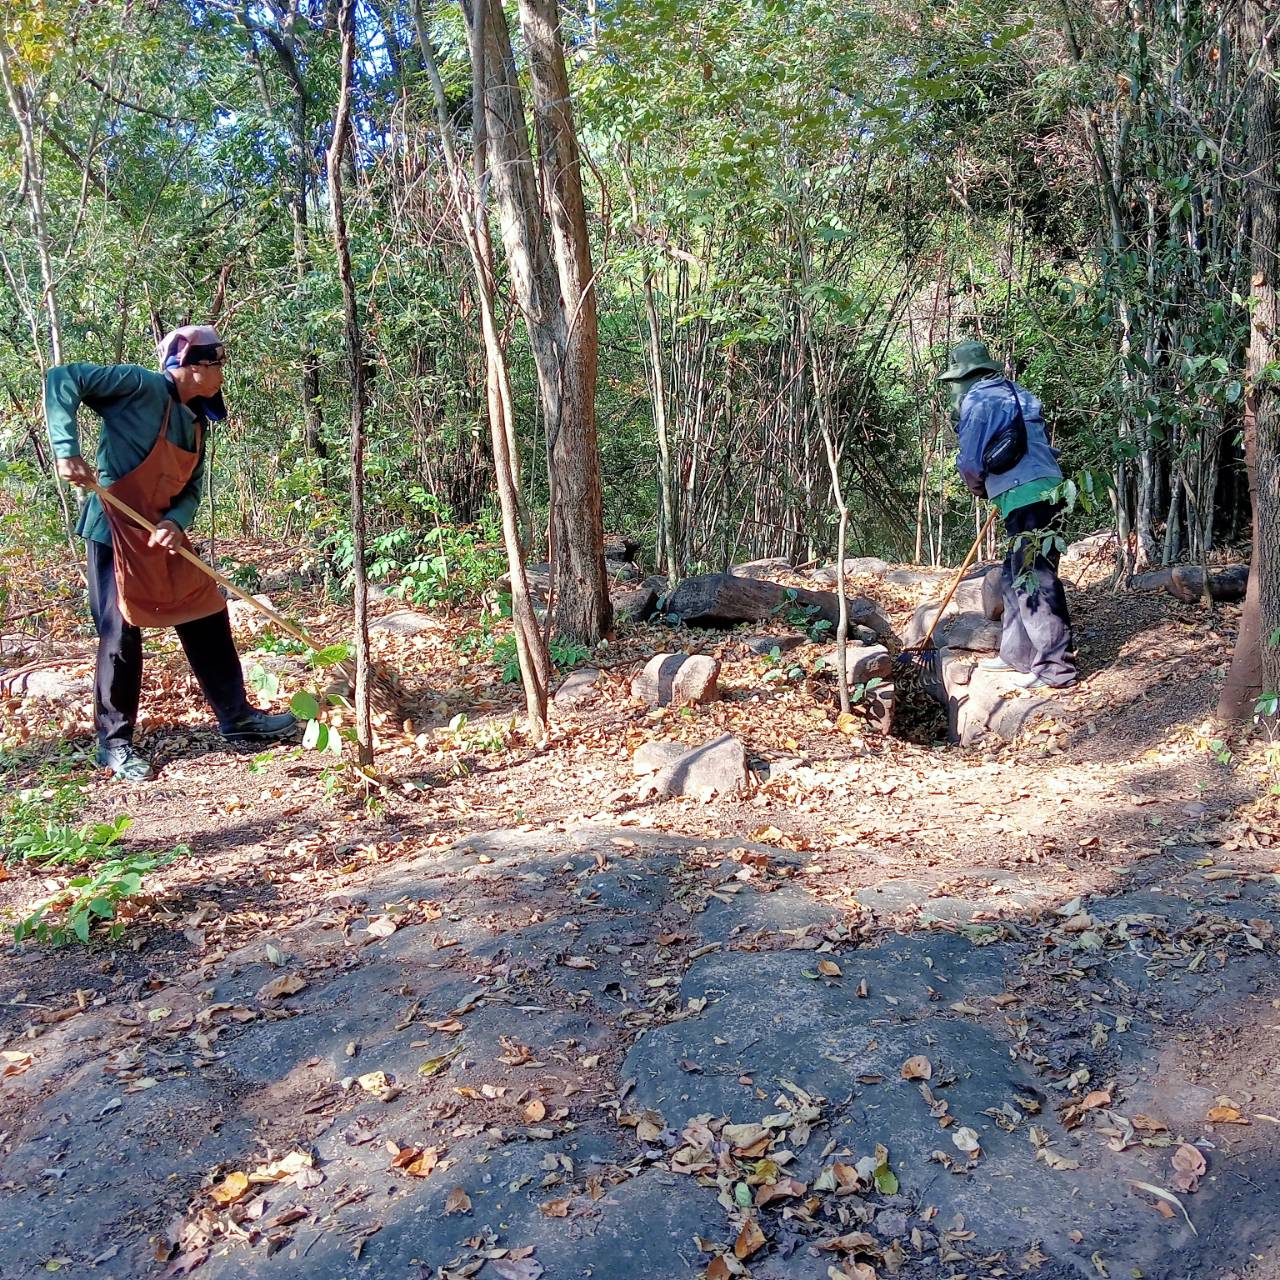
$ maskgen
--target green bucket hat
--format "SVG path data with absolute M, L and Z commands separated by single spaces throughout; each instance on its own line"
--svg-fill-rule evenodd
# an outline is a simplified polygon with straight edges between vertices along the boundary
M 975 339 L 970 339 L 959 344 L 951 353 L 949 366 L 937 379 L 942 382 L 961 381 L 980 371 L 987 371 L 998 374 L 1003 372 L 1002 366 L 993 359 L 985 343 Z

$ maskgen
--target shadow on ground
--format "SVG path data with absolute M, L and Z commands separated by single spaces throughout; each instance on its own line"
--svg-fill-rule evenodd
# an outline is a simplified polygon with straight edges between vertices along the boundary
M 1051 1280 L 1107 1274 L 1173 1280 L 1245 1275 L 1276 1247 L 1277 1156 L 1276 877 L 1241 864 L 1210 880 L 1200 847 L 1132 860 L 1116 892 L 1066 904 L 1033 873 L 967 867 L 964 887 L 943 892 L 926 874 L 863 884 L 853 906 L 823 900 L 802 856 L 734 841 L 702 842 L 638 830 L 583 827 L 565 834 L 494 832 L 386 869 L 357 893 L 331 896 L 275 944 L 283 967 L 255 945 L 140 991 L 133 1002 L 89 1009 L 31 1041 L 32 1066 L 4 1083 L 10 1119 L 0 1170 L 9 1200 L 0 1235 L 8 1275 L 34 1274 L 56 1257 L 111 1278 L 186 1271 L 212 1277 L 500 1276 L 522 1248 L 548 1277 L 699 1277 L 743 1226 L 733 1189 L 790 1176 L 805 1190 L 750 1211 L 768 1241 L 746 1260 L 755 1280 L 820 1280 L 843 1252 L 816 1245 L 846 1235 L 849 1254 L 909 1277 L 1030 1273 Z M 313 1157 L 318 1175 L 252 1188 L 230 1208 L 217 1208 L 208 1187 L 298 1149 Z M 898 1191 L 821 1192 L 823 1171 L 870 1156 L 883 1144 Z M 1168 1189 L 1181 1143 L 1197 1143 L 1208 1172 L 1168 1219 L 1136 1181 Z M 394 1168 L 390 1147 L 435 1150 L 435 1171 L 421 1179 Z M 1249 1124 L 1209 1124 L 1206 1114 L 1226 1096 Z M 761 1128 L 755 1140 L 726 1141 L 718 1118 Z M 263 994 L 285 972 L 307 982 L 291 997 Z M 928 1094 L 901 1067 L 911 1057 L 929 1060 Z M 970 1162 L 953 1139 L 970 1128 L 983 1154 Z M 470 1202 L 466 1213 L 444 1211 L 459 1187 Z M 398 925 L 387 937 L 368 922 L 389 915 Z

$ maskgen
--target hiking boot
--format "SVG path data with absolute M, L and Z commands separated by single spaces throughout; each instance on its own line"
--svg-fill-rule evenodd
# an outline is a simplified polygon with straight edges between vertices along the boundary
M 288 712 L 273 715 L 256 709 L 250 710 L 230 724 L 219 728 L 223 738 L 230 742 L 263 741 L 274 741 L 289 738 L 295 734 L 298 724 L 296 717 Z
M 98 766 L 110 769 L 116 779 L 127 782 L 140 782 L 154 779 L 154 771 L 150 762 L 136 753 L 131 743 L 115 743 L 108 746 L 99 746 L 96 755 L 96 762 Z
M 1001 672 L 1013 671 L 1017 670 L 998 656 L 982 660 L 978 663 L 978 667 L 983 670 Z

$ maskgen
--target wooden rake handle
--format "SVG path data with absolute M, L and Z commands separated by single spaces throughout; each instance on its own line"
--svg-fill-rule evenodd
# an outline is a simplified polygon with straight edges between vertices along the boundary
M 970 565 L 976 557 L 981 545 L 998 514 L 998 510 L 993 507 L 986 521 L 952 582 L 951 586 L 941 604 L 938 608 L 924 637 L 913 649 L 922 650 L 927 647 L 938 624 Z
M 185 546 L 180 543 L 174 551 L 193 564 L 227 591 L 272 621 L 288 634 L 312 650 L 319 650 L 324 647 L 269 606 L 262 603 L 204 561 Z M 150 533 L 156 533 L 158 527 L 96 481 L 84 486 L 98 496 L 100 500 L 110 504 Z

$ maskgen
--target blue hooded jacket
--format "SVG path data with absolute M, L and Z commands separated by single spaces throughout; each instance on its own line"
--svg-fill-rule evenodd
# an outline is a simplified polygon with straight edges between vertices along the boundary
M 1000 376 L 992 376 L 978 381 L 966 394 L 961 406 L 957 430 L 959 438 L 958 469 L 970 492 L 991 499 L 1029 482 L 1042 479 L 1061 480 L 1062 472 L 1058 462 L 1059 451 L 1048 444 L 1042 404 L 1034 394 Z M 982 457 L 988 443 L 997 432 L 1015 419 L 1014 391 L 1021 407 L 1027 435 L 1027 451 L 1023 458 L 1008 471 L 989 475 L 983 468 Z

